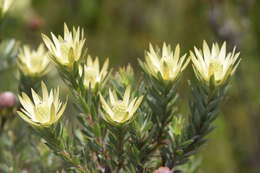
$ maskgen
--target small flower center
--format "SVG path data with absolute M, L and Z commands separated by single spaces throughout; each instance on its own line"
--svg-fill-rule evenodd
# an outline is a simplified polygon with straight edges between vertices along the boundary
M 90 66 L 89 66 L 85 68 L 85 79 L 90 81 L 93 82 L 97 81 L 98 80 L 98 76 L 99 74 L 98 69 L 94 68 Z
M 39 104 L 35 106 L 35 111 L 36 117 L 35 115 L 35 120 L 41 123 L 44 123 L 49 121 L 50 115 L 50 109 L 48 105 L 43 103 L 39 103 Z
M 59 45 L 61 45 L 61 50 L 62 54 L 67 55 L 68 55 L 69 51 L 71 47 L 69 43 L 65 42 L 63 42 Z
M 163 79 L 165 80 L 169 80 L 171 75 L 171 71 L 169 67 L 169 59 L 166 59 L 168 58 L 164 56 L 161 60 L 160 64 L 161 62 L 160 72 L 162 76 Z
M 44 63 L 43 65 L 43 59 L 37 55 L 32 55 L 31 60 L 30 58 L 29 64 L 28 64 L 32 72 L 36 72 L 41 71 L 39 70 L 43 67 Z
M 127 105 L 122 101 L 118 101 L 112 108 L 112 110 L 114 113 L 114 117 L 112 117 L 113 120 L 117 122 L 122 122 L 128 115 Z
M 223 76 L 223 65 L 220 60 L 216 59 L 218 58 L 214 58 L 210 60 L 209 69 L 208 68 L 209 76 L 215 75 L 214 76 L 216 81 L 217 80 L 221 80 Z

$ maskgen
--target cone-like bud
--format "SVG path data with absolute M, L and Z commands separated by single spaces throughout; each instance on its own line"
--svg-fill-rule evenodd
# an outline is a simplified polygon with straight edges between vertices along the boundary
M 182 117 L 174 117 L 173 119 L 172 130 L 173 134 L 177 135 L 181 135 L 181 133 L 183 129 L 184 125 L 184 118 Z
M 174 173 L 167 167 L 160 167 L 160 168 L 154 171 L 153 173 Z
M 121 82 L 124 86 L 128 86 L 134 83 L 135 82 L 134 79 L 134 71 L 131 65 L 129 64 L 126 66 L 120 67 L 118 71 L 115 76 L 115 80 L 117 80 L 120 84 Z
M 17 100 L 15 95 L 11 92 L 7 91 L 8 92 L 4 92 L 0 94 L 0 118 L 1 116 L 10 118 L 9 114 L 10 115 L 14 115 L 15 111 L 16 113 L 17 104 Z
M 17 102 L 16 96 L 11 92 L 4 92 L 0 94 L 0 108 L 11 108 L 16 106 Z

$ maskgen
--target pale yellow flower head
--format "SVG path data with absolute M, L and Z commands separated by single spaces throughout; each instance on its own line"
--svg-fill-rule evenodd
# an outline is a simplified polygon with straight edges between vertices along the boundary
M 66 24 L 64 24 L 64 37 L 60 36 L 56 37 L 53 33 L 51 33 L 52 37 L 52 41 L 50 38 L 43 34 L 42 35 L 43 40 L 46 46 L 50 52 L 50 56 L 54 61 L 54 62 L 58 64 L 66 67 L 70 69 L 73 65 L 76 62 L 80 60 L 83 54 L 83 49 L 85 44 L 84 31 L 84 30 L 79 28 L 79 26 L 77 29 L 73 27 L 73 31 L 69 31 L 69 30 Z
M 239 58 L 238 58 L 240 53 L 236 53 L 235 48 L 234 48 L 232 52 L 227 53 L 226 50 L 226 43 L 222 43 L 224 44 L 219 49 L 219 45 L 216 43 L 213 44 L 211 50 L 210 49 L 207 43 L 204 40 L 203 45 L 203 50 L 199 50 L 195 46 L 194 51 L 196 53 L 190 52 L 190 56 L 193 63 L 193 67 L 196 75 L 198 79 L 204 82 L 208 85 L 212 77 L 213 77 L 214 81 L 214 85 L 218 86 L 224 84 L 234 73 L 239 64 L 241 59 Z
M 66 107 L 66 103 L 62 103 L 59 99 L 59 88 L 52 90 L 51 90 L 49 94 L 46 85 L 42 82 L 41 86 L 42 88 L 42 97 L 40 97 L 32 88 L 32 98 L 34 99 L 30 99 L 29 96 L 24 93 L 22 93 L 19 97 L 20 102 L 22 106 L 21 111 L 17 112 L 21 118 L 31 125 L 36 126 L 47 127 L 57 122 L 60 118 L 64 112 Z
M 5 14 L 8 10 L 13 2 L 13 0 L 0 0 L 0 4 L 1 16 Z
M 178 78 L 181 73 L 187 66 L 189 62 L 190 61 L 186 59 L 186 55 L 180 56 L 180 46 L 178 45 L 176 46 L 174 54 L 173 52 L 170 46 L 171 45 L 166 45 L 164 42 L 162 49 L 163 50 L 154 50 L 153 46 L 150 43 L 150 47 L 148 52 L 146 52 L 145 59 L 144 67 L 148 73 L 158 79 L 161 78 L 166 81 L 174 81 Z
M 117 95 L 116 93 L 109 90 L 109 95 L 110 101 L 108 104 L 105 100 L 101 94 L 100 97 L 100 98 L 102 106 L 105 112 L 104 111 L 104 116 L 103 116 L 106 121 L 114 125 L 119 125 L 128 122 L 132 119 L 135 113 L 139 107 L 143 99 L 143 96 L 136 98 L 138 97 L 136 97 L 131 100 L 130 99 L 131 91 L 130 87 L 127 87 L 124 94 L 123 99 L 118 99 Z
M 34 77 L 39 77 L 45 75 L 47 67 L 48 67 L 49 61 L 47 54 L 43 45 L 41 44 L 38 48 L 37 50 L 31 50 L 29 46 L 25 45 L 20 51 L 18 55 L 18 59 L 17 61 L 18 67 L 23 74 L 27 76 Z
M 91 57 L 92 56 L 88 56 L 86 64 L 84 64 L 84 77 L 83 81 L 85 88 L 89 88 L 89 86 L 93 89 L 104 80 L 108 73 L 109 59 L 107 59 L 103 65 L 103 66 L 100 70 L 100 64 L 98 58 L 96 57 L 94 61 Z M 80 76 L 82 76 L 82 68 L 79 69 Z

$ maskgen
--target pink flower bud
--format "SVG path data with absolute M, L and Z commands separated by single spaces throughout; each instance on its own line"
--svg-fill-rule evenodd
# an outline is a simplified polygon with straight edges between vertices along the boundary
M 11 92 L 7 92 L 9 91 L 5 92 L 4 92 L 0 94 L 0 108 L 11 108 L 15 106 L 17 102 L 16 96 Z
M 167 167 L 160 167 L 160 168 L 154 171 L 153 173 L 174 173 Z

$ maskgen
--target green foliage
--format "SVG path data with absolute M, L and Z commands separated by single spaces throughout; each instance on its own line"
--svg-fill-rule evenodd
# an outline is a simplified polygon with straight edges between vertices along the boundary
M 214 76 L 210 82 L 210 86 L 198 81 L 190 84 L 192 95 L 190 102 L 190 115 L 186 121 L 177 113 L 178 107 L 177 103 L 178 99 L 178 94 L 177 89 L 180 78 L 170 81 L 164 81 L 160 76 L 156 78 L 148 72 L 140 60 L 140 64 L 144 71 L 144 76 L 139 79 L 135 79 L 134 73 L 130 68 L 126 69 L 122 69 L 114 75 L 108 75 L 105 80 L 101 81 L 93 88 L 84 86 L 84 58 L 82 62 L 75 62 L 71 70 L 58 63 L 56 63 L 60 76 L 71 90 L 77 104 L 76 105 L 79 111 L 77 118 L 80 126 L 70 133 L 68 129 L 60 122 L 49 127 L 43 127 L 33 126 L 34 131 L 45 140 L 46 145 L 58 156 L 62 158 L 69 166 L 72 171 L 81 172 L 98 172 L 102 171 L 109 172 L 151 172 L 160 166 L 164 165 L 176 171 L 181 172 L 178 166 L 182 165 L 189 161 L 190 157 L 196 153 L 202 144 L 206 142 L 205 136 L 213 129 L 212 123 L 216 118 L 219 105 L 224 96 L 227 84 L 219 86 L 215 86 Z M 124 90 L 129 85 L 134 85 L 135 91 L 131 94 L 138 95 L 145 95 L 144 103 L 131 121 L 117 125 L 103 119 L 104 113 L 101 107 L 99 94 L 107 95 L 109 87 L 114 87 L 120 100 L 125 97 Z M 80 73 L 80 69 L 83 69 L 83 73 Z M 108 80 L 112 81 L 109 83 L 105 82 Z

